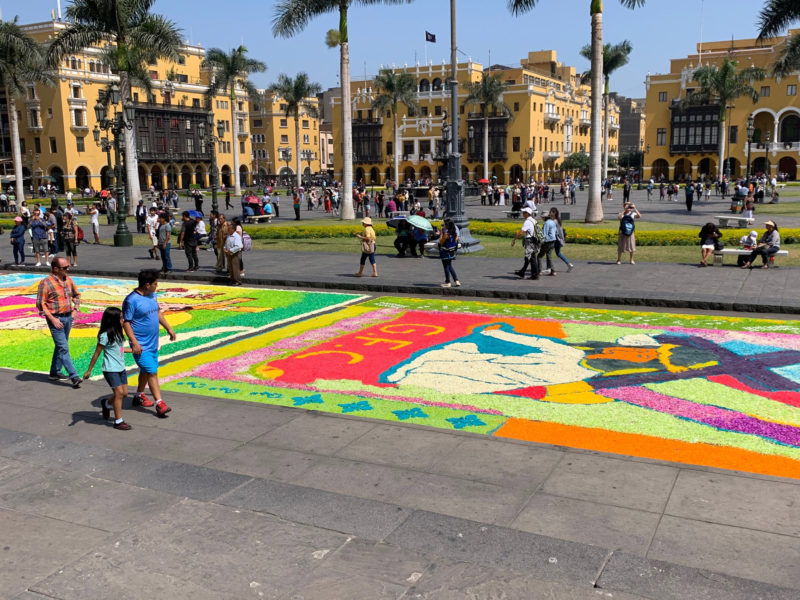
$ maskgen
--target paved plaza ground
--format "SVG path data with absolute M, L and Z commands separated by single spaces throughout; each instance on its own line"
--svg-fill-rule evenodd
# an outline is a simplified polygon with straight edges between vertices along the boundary
M 248 288 L 201 287 L 216 279 L 203 252 L 200 272 L 168 278 L 180 343 L 164 349 L 166 397 L 174 409 L 167 420 L 124 406 L 131 432 L 115 431 L 100 419 L 99 402 L 108 389 L 101 381 L 86 382 L 78 391 L 46 381 L 48 339 L 6 330 L 0 376 L 0 525 L 5 567 L 0 573 L 0 597 L 27 599 L 156 598 L 315 598 L 703 599 L 800 598 L 797 551 L 800 546 L 800 474 L 796 470 L 797 391 L 752 394 L 778 373 L 792 378 L 797 324 L 788 313 L 800 312 L 797 268 L 744 272 L 734 268 L 700 270 L 691 265 L 582 263 L 572 272 L 530 283 L 509 275 L 519 261 L 466 257 L 457 260 L 462 289 L 441 290 L 438 260 L 382 258 L 379 280 L 352 278 L 355 255 L 254 251 L 245 256 Z M 582 365 L 612 373 L 633 360 L 629 384 L 667 395 L 676 403 L 634 407 L 637 397 L 610 399 L 565 383 L 543 388 L 524 374 L 547 370 L 541 362 L 504 388 L 508 373 L 481 367 L 478 382 L 494 381 L 492 392 L 508 399 L 501 411 L 464 391 L 470 374 L 437 387 L 423 357 L 463 351 L 466 343 L 519 360 L 547 350 L 544 346 L 519 354 L 529 335 L 563 342 L 558 359 L 594 340 L 596 358 Z M 353 351 L 351 338 L 435 330 L 436 325 L 503 337 L 504 346 L 464 336 L 412 348 L 405 372 L 375 364 L 367 353 L 351 372 L 340 366 L 328 376 L 325 361 L 301 370 L 287 363 L 308 344 L 330 344 L 324 351 Z M 81 264 L 97 305 L 115 301 L 133 283 L 104 284 L 154 264 L 142 250 L 81 245 Z M 597 419 L 587 431 L 568 422 L 572 410 L 601 411 L 623 405 L 653 419 Z M 723 446 L 696 454 L 666 426 L 667 413 L 690 420 L 701 441 Z M 705 412 L 688 414 L 680 380 L 718 387 Z M 4 321 L 26 325 L 28 307 L 19 295 L 3 301 Z M 378 376 L 409 377 L 405 385 L 419 397 L 386 397 Z M 738 364 L 761 368 L 748 391 L 730 386 Z M 86 322 L 85 334 L 73 334 L 73 355 L 83 357 L 95 334 Z M 5 289 L 29 290 L 33 280 L 16 272 L 3 277 Z M 359 389 L 330 389 L 330 383 L 360 380 Z M 546 413 L 529 413 L 526 403 L 558 408 Z M 771 445 L 735 444 L 753 434 Z M 622 426 L 630 422 L 647 435 L 635 438 Z M 561 360 L 554 372 L 579 368 Z M 751 429 L 756 422 L 771 426 L 768 433 Z M 329 380 L 329 387 L 311 386 L 312 379 Z M 390 401 L 407 410 L 383 410 Z M 718 421 L 721 409 L 736 419 Z M 704 381 L 688 378 L 694 368 Z M 184 253 L 174 252 L 178 270 Z M 261 283 L 284 289 L 270 293 Z M 720 364 L 708 365 L 710 351 Z

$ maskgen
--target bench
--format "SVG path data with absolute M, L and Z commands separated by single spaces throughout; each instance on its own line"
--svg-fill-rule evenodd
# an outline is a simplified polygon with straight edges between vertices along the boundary
M 507 218 L 520 218 L 521 216 L 521 212 L 519 211 L 506 211 L 505 214 Z
M 265 222 L 270 223 L 274 215 L 253 215 L 245 217 L 245 223 L 255 223 L 253 224 L 259 223 L 262 221 L 267 221 Z
M 386 213 L 389 214 L 389 218 L 399 217 L 402 216 L 407 217 L 411 215 L 410 211 L 395 211 L 391 213 Z
M 727 255 L 742 256 L 749 256 L 753 251 L 741 248 L 722 248 L 724 249 L 714 251 L 714 259 L 713 266 L 723 266 L 723 257 Z M 771 267 L 775 256 L 788 256 L 788 250 L 779 250 L 774 256 L 770 257 L 769 263 Z
M 750 227 L 754 223 L 754 218 L 743 217 L 732 215 L 717 215 L 713 218 L 717 219 L 721 228 L 731 228 L 735 226 L 731 223 L 734 223 L 740 228 Z

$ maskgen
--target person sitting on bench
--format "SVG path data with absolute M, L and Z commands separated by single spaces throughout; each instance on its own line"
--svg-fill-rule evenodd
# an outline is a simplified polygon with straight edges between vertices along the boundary
M 760 254 L 763 262 L 762 268 L 769 268 L 768 260 L 772 257 L 780 250 L 780 235 L 776 224 L 772 220 L 765 222 L 766 230 L 758 244 L 741 268 L 751 268 L 753 262 Z

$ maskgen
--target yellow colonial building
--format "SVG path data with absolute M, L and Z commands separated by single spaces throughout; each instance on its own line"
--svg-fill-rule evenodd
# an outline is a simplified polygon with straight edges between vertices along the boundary
M 647 75 L 645 161 L 644 176 L 677 180 L 688 178 L 715 177 L 718 170 L 718 147 L 719 105 L 692 106 L 682 110 L 678 103 L 697 86 L 692 74 L 700 65 L 719 64 L 728 56 L 737 61 L 739 69 L 754 66 L 769 70 L 789 37 L 784 36 L 759 42 L 749 39 L 698 44 L 698 53 L 671 60 L 669 74 Z M 797 162 L 800 158 L 800 103 L 796 94 L 800 76 L 795 73 L 788 77 L 772 77 L 752 83 L 760 95 L 756 103 L 747 97 L 737 98 L 727 109 L 726 163 L 722 169 L 734 179 L 746 175 L 748 157 L 747 120 L 752 115 L 754 119 L 754 129 L 749 149 L 752 173 L 785 174 L 788 179 L 797 179 Z M 791 30 L 789 36 L 799 30 Z
M 282 99 L 267 91 L 259 90 L 259 101 L 251 101 L 249 119 L 252 146 L 251 169 L 260 184 L 274 178 L 282 182 L 295 181 L 297 170 L 297 150 L 294 117 L 286 117 L 286 104 Z M 319 119 L 304 113 L 301 108 L 300 119 L 300 169 L 304 180 L 321 171 L 320 152 L 321 147 Z M 318 107 L 318 99 L 314 97 L 305 99 L 308 104 Z
M 54 73 L 55 85 L 29 85 L 25 98 L 17 101 L 25 183 L 35 187 L 49 181 L 60 190 L 93 188 L 97 190 L 111 185 L 112 175 L 107 156 L 95 142 L 92 131 L 97 124 L 94 109 L 100 93 L 119 80 L 103 62 L 101 49 L 92 46 L 65 58 Z M 187 44 L 183 47 L 176 63 L 160 60 L 148 66 L 153 88 L 150 95 L 143 89 L 133 88 L 131 98 L 136 110 L 135 126 L 138 160 L 139 183 L 141 188 L 186 188 L 193 184 L 208 187 L 211 162 L 211 135 L 217 136 L 217 127 L 208 127 L 205 94 L 208 88 L 209 74 L 201 67 L 206 51 L 201 47 Z M 244 185 L 250 182 L 251 172 L 247 159 L 252 153 L 247 125 L 249 108 L 246 94 L 242 89 L 233 108 L 228 95 L 218 95 L 211 103 L 215 123 L 223 121 L 224 134 L 216 146 L 221 182 L 228 186 L 233 186 L 233 143 L 238 144 L 242 161 L 239 176 Z M 40 43 L 46 43 L 67 26 L 61 21 L 50 21 L 22 26 L 23 30 Z M 239 119 L 239 140 L 232 140 L 231 118 Z
M 459 145 L 462 156 L 462 178 L 470 182 L 483 178 L 483 131 L 485 122 L 480 105 L 463 105 L 468 95 L 468 84 L 479 81 L 484 73 L 499 74 L 508 85 L 502 99 L 512 115 L 491 114 L 489 118 L 489 171 L 502 184 L 530 178 L 555 180 L 564 175 L 560 165 L 572 152 L 589 152 L 591 99 L 589 86 L 581 84 L 576 68 L 558 63 L 555 51 L 530 52 L 518 67 L 495 65 L 486 69 L 472 61 L 458 64 Z M 446 84 L 450 74 L 450 64 L 395 67 L 394 71 L 412 73 L 417 83 L 418 114 L 411 114 L 401 103 L 398 110 L 400 180 L 440 179 L 446 168 L 442 151 L 442 125 L 444 116 L 450 109 L 450 91 Z M 376 114 L 371 105 L 378 93 L 372 80 L 352 82 L 354 182 L 379 183 L 394 179 L 394 136 L 391 112 Z M 619 112 L 615 104 L 610 103 L 609 157 L 618 157 Z M 341 97 L 333 97 L 332 102 L 333 147 L 341 148 Z M 337 151 L 334 163 L 335 178 L 340 179 L 342 170 L 341 155 Z

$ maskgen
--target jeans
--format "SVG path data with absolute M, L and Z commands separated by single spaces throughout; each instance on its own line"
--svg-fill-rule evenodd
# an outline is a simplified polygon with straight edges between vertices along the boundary
M 162 263 L 162 271 L 167 272 L 172 270 L 171 256 L 170 255 L 171 244 L 168 242 L 162 247 L 160 247 L 160 251 Z
M 552 271 L 553 266 L 551 257 L 553 249 L 555 245 L 555 241 L 547 241 L 543 243 L 543 244 L 537 256 L 537 260 L 541 260 L 545 256 L 547 269 L 549 269 Z
M 71 379 L 79 376 L 78 375 L 73 365 L 69 352 L 69 338 L 72 322 L 72 316 L 67 316 L 55 317 L 63 324 L 63 329 L 56 329 L 48 319 L 48 326 L 55 345 L 50 368 L 50 374 L 54 375 L 60 372 L 62 367 L 66 369 L 68 375 Z
M 13 252 L 15 264 L 21 264 L 25 262 L 25 257 L 24 248 L 25 246 L 24 241 L 15 241 L 13 248 Z
M 444 267 L 445 280 L 446 284 L 450 282 L 450 278 L 452 275 L 453 281 L 458 281 L 457 275 L 452 265 L 452 259 L 442 259 L 443 269 Z
M 563 247 L 560 242 L 556 241 L 555 244 L 555 248 L 554 246 L 556 256 L 562 260 L 563 262 L 569 266 L 570 264 L 569 260 L 565 257 L 561 251 Z
M 187 258 L 188 264 L 188 269 L 194 269 L 199 267 L 199 260 L 197 250 L 197 245 L 193 244 L 184 244 L 184 248 L 185 254 Z

